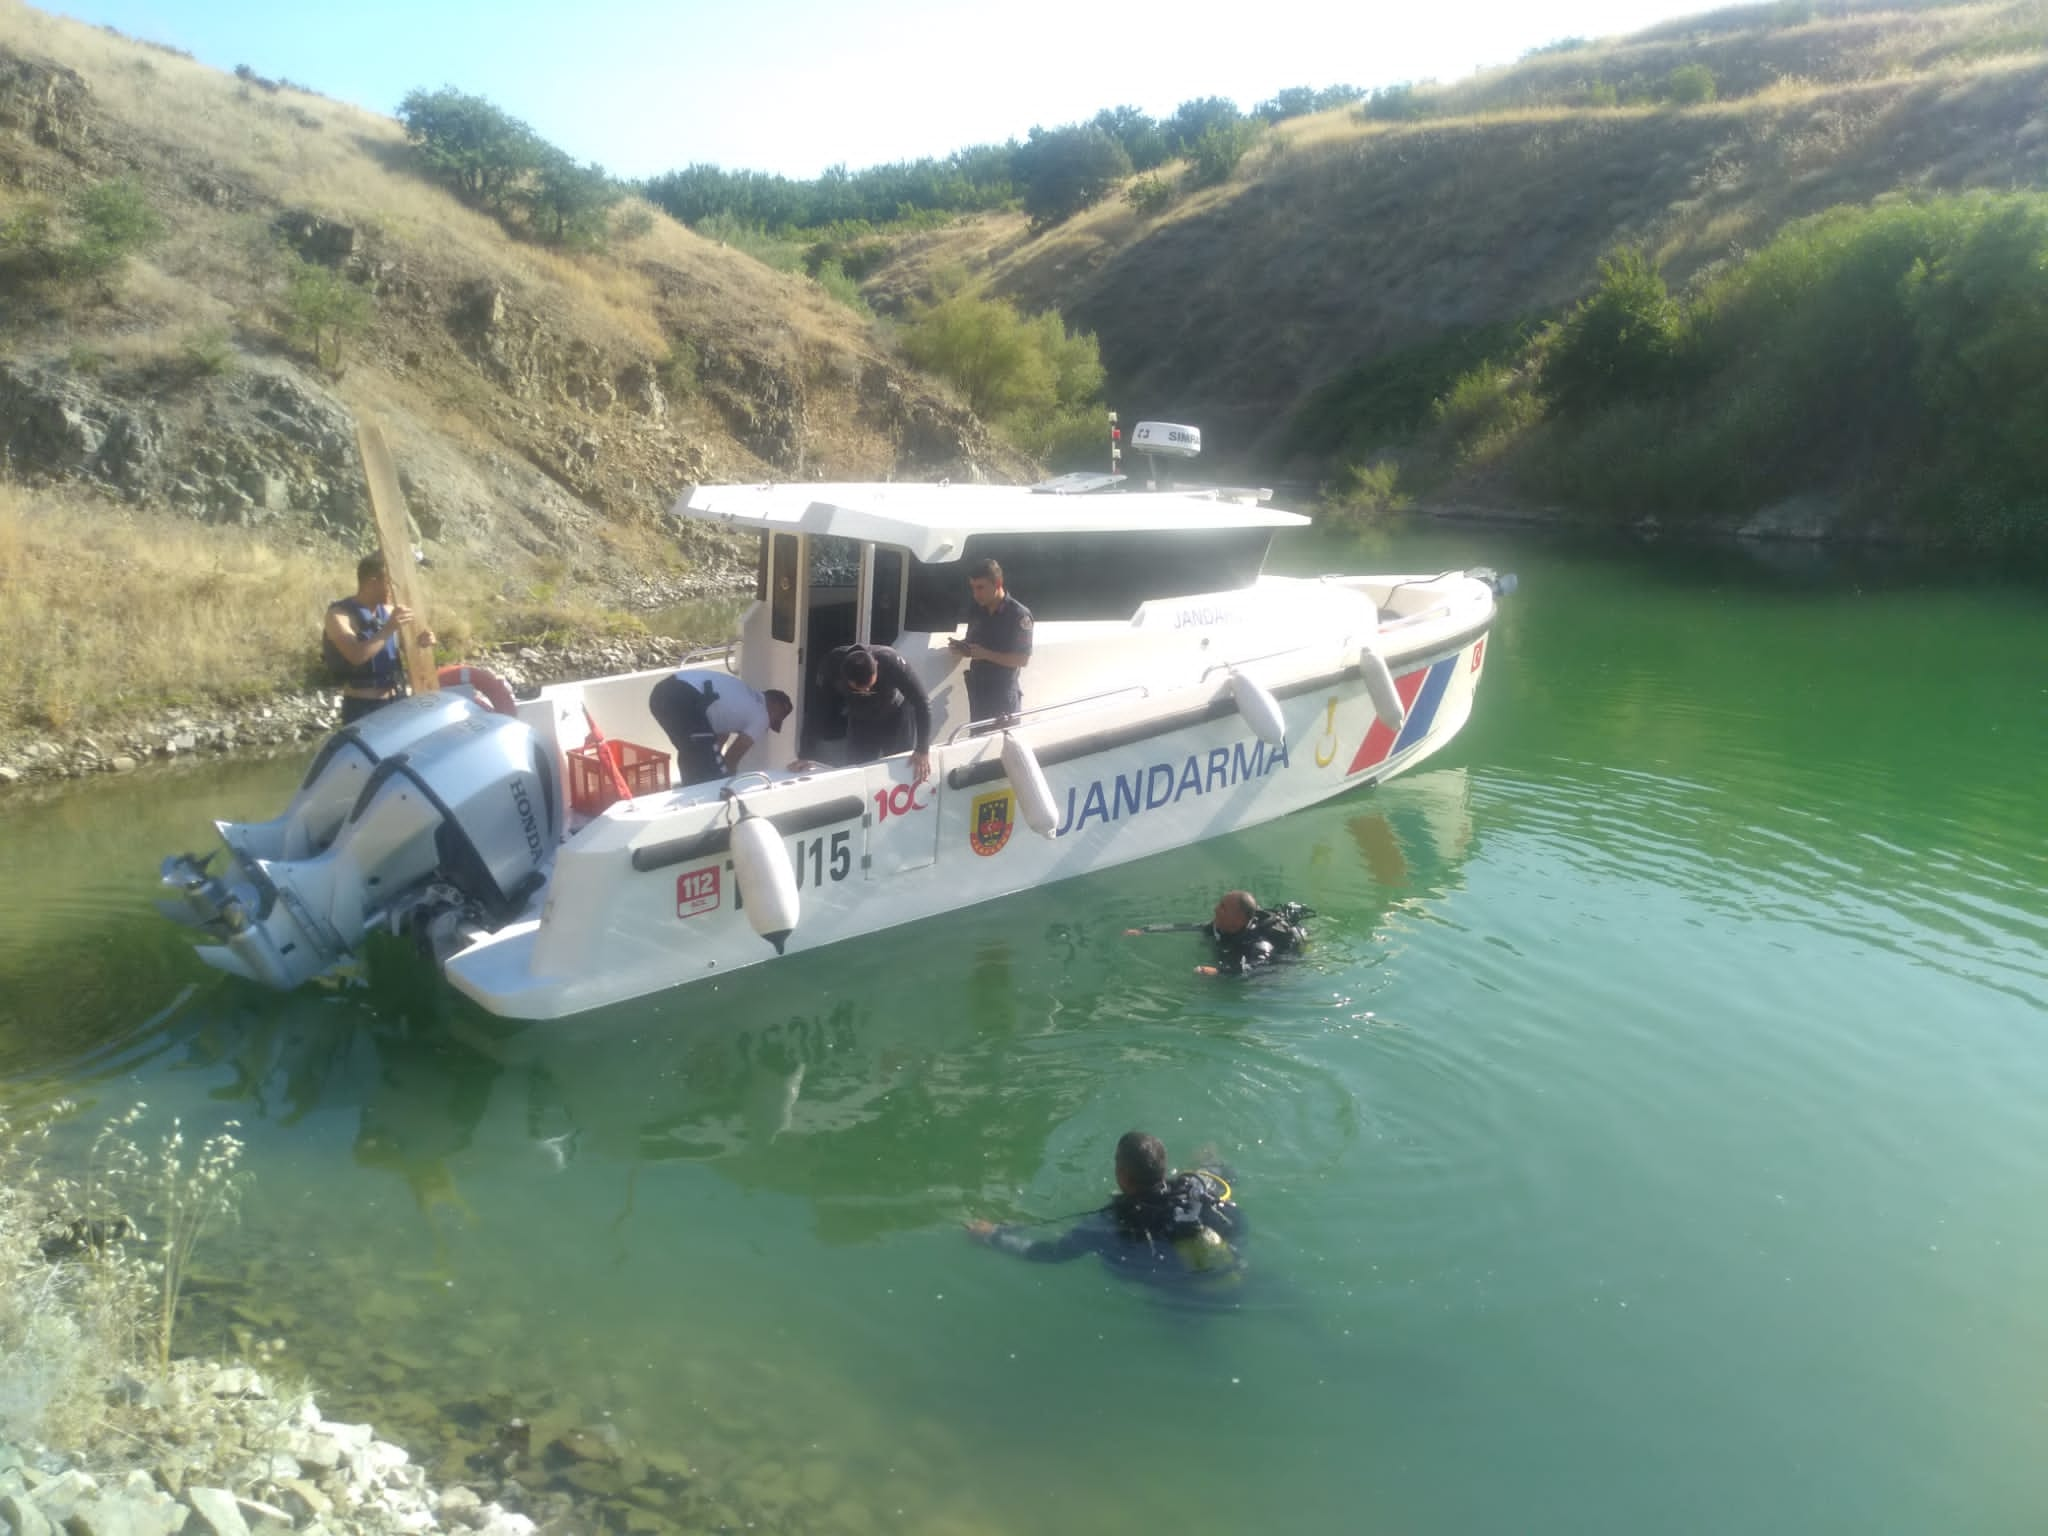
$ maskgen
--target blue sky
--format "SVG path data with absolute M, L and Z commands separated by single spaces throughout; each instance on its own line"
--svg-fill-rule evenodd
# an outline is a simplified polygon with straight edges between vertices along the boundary
M 697 0 L 415 0 L 74 0 L 46 7 L 186 49 L 224 70 L 241 63 L 388 114 L 409 88 L 450 84 L 488 97 L 576 156 L 635 178 L 696 161 L 808 176 L 837 161 L 856 167 L 932 154 L 1088 117 L 1101 107 L 1130 103 L 1158 116 L 1193 96 L 1225 95 L 1246 107 L 1286 86 L 1455 78 L 1560 37 L 1618 35 L 1669 17 L 1712 9 L 1716 0 L 1263 0 L 1184 0 L 1145 6 L 1042 0 L 1015 6 L 945 0 L 875 0 L 869 4 L 795 0 L 710 4 Z

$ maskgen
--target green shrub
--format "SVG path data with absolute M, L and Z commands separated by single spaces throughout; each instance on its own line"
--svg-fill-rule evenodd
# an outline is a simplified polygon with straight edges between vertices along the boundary
M 138 183 L 125 177 L 89 185 L 70 200 L 61 219 L 46 202 L 35 199 L 17 210 L 0 228 L 0 280 L 27 285 L 42 282 L 111 284 L 130 256 L 162 238 L 165 228 Z
M 693 397 L 700 388 L 700 355 L 694 343 L 683 337 L 672 342 L 669 352 L 657 369 L 664 392 L 673 400 Z
M 1655 389 L 1591 391 L 1545 427 L 1528 461 L 1528 487 L 1619 516 L 1651 506 L 1663 514 L 1726 518 L 1796 495 L 1821 494 L 1865 517 L 1910 521 L 1950 539 L 2006 546 L 2048 544 L 2048 383 L 2038 360 L 2048 354 L 2048 196 L 1974 194 L 1835 210 L 1792 225 L 1698 293 L 1676 325 L 1676 358 Z M 1621 284 L 1648 302 L 1647 284 Z
M 81 231 L 66 253 L 63 264 L 69 276 L 106 279 L 119 269 L 130 255 L 161 239 L 165 228 L 138 184 L 131 179 L 123 178 L 95 184 L 78 195 L 72 209 Z
M 1375 89 L 1361 107 L 1362 115 L 1370 120 L 1389 121 L 1411 121 L 1430 115 L 1434 105 L 1418 89 L 1416 83 L 1404 82 Z
M 1043 417 L 1014 424 L 1006 434 L 1017 447 L 1054 474 L 1080 470 L 1110 470 L 1110 444 L 1105 413 L 1100 406 L 1089 404 L 1056 409 Z
M 1664 94 L 1671 101 L 1679 105 L 1696 105 L 1712 102 L 1716 97 L 1717 82 L 1713 73 L 1706 65 L 1694 63 L 1675 67 L 1665 79 Z
M 806 247 L 799 242 L 778 236 L 756 225 L 748 224 L 730 214 L 721 213 L 705 219 L 696 226 L 697 233 L 722 245 L 738 250 L 779 271 L 800 272 L 805 268 Z
M 855 220 L 833 232 L 823 233 L 809 245 L 804 254 L 805 269 L 815 278 L 827 264 L 836 264 L 845 275 L 856 282 L 864 281 L 885 265 L 893 255 L 895 247 L 890 240 L 875 237 L 873 226 Z M 921 221 L 911 221 L 910 227 L 931 227 Z
M 373 295 L 331 268 L 294 259 L 288 271 L 288 285 L 281 311 L 282 326 L 289 339 L 308 350 L 317 365 L 334 374 L 341 370 L 346 342 L 367 331 L 375 313 Z
M 814 279 L 827 294 L 837 302 L 865 318 L 873 318 L 873 311 L 861 291 L 858 283 L 850 278 L 838 261 L 826 261 L 819 267 Z
M 1015 412 L 1041 406 L 1053 396 L 1052 374 L 1023 315 L 1009 302 L 981 299 L 958 292 L 931 305 L 914 309 L 903 333 L 903 350 L 913 363 L 955 384 L 974 413 L 990 420 Z
M 1284 440 L 1286 451 L 1335 458 L 1358 458 L 1380 447 L 1402 443 L 1432 424 L 1434 404 L 1465 374 L 1491 361 L 1504 365 L 1522 353 L 1534 322 L 1511 321 L 1480 327 L 1454 328 L 1423 344 L 1384 353 L 1348 371 L 1312 392 L 1289 420 Z
M 1679 343 L 1681 316 L 1662 279 L 1640 248 L 1623 248 L 1601 261 L 1599 287 L 1564 320 L 1543 364 L 1542 385 L 1562 414 L 1584 414 L 1617 398 L 1662 387 L 1667 381 Z
M 238 353 L 226 326 L 212 326 L 193 332 L 184 337 L 180 345 L 180 354 L 188 370 L 198 376 L 215 377 L 232 372 L 238 364 Z
M 1398 466 L 1387 458 L 1346 466 L 1335 484 L 1325 488 L 1317 504 L 1317 521 L 1324 525 L 1342 527 L 1368 524 L 1389 514 L 1405 510 L 1411 505 L 1411 499 L 1401 486 Z
M 1258 138 L 1260 129 L 1256 120 L 1240 119 L 1233 122 L 1210 127 L 1188 148 L 1189 178 L 1195 186 L 1216 185 L 1228 180 L 1245 154 Z
M 611 218 L 610 239 L 620 243 L 630 243 L 643 238 L 652 232 L 655 226 L 655 216 L 652 210 L 642 204 L 634 203 L 615 212 Z
M 1464 465 L 1492 459 L 1507 448 L 1521 432 L 1542 418 L 1542 400 L 1522 370 L 1487 362 L 1461 376 L 1432 406 L 1433 423 L 1444 441 L 1450 457 Z
M 901 336 L 904 353 L 915 364 L 949 381 L 962 392 L 972 410 L 1026 451 L 1044 459 L 1064 456 L 1086 433 L 1102 436 L 1100 413 L 1092 408 L 1104 379 L 1097 338 L 1090 332 L 1069 332 L 1057 310 L 1026 318 L 1009 301 L 981 299 L 957 290 L 928 305 L 915 307 Z
M 1146 175 L 1137 178 L 1127 187 L 1124 194 L 1125 200 L 1141 217 L 1153 217 L 1163 212 L 1174 200 L 1174 189 L 1171 183 L 1157 176 Z

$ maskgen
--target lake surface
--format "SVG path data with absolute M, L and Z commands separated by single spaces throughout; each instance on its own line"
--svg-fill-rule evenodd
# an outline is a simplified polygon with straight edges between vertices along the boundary
M 1293 569 L 1428 569 L 1479 561 L 1517 570 L 1468 731 L 1426 771 L 1250 833 L 600 1016 L 532 1027 L 495 1020 L 402 972 L 367 988 L 275 998 L 204 971 L 150 906 L 159 855 L 210 842 L 209 816 L 271 816 L 296 782 L 299 759 L 104 782 L 54 803 L 0 807 L 0 1073 L 15 1104 L 75 1097 L 77 1135 L 139 1098 L 194 1131 L 239 1118 L 256 1175 L 241 1224 L 199 1258 L 240 1309 L 195 1313 L 187 1343 L 211 1347 L 233 1320 L 282 1333 L 329 1403 L 407 1429 L 524 1413 L 539 1429 L 604 1424 L 697 1470 L 692 1521 L 758 1530 L 940 1533 L 1287 1532 L 2039 1532 L 2048 1502 L 2048 833 L 2048 607 L 2041 587 L 1972 577 L 1775 568 L 1735 552 L 1594 552 L 1503 530 L 1420 530 L 1284 552 Z M 1133 1126 L 1229 1160 L 1255 1230 L 1241 1311 L 1166 1308 L 1094 1267 L 1024 1265 L 966 1242 L 962 1217 L 1050 1218 L 1100 1202 L 1115 1137 Z M 1127 923 L 1197 916 L 1231 884 L 1319 909 L 1307 959 L 1244 985 L 1201 981 L 1191 936 L 1120 937 Z

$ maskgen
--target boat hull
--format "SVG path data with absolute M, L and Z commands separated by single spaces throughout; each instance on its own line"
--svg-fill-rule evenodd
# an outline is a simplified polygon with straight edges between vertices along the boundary
M 1277 699 L 1285 740 L 1262 740 L 1221 675 L 1213 688 L 1187 690 L 1105 718 L 1084 713 L 1020 725 L 1013 734 L 1034 750 L 1058 818 L 1049 836 L 1031 830 L 1002 759 L 1002 735 L 964 738 L 938 748 L 932 781 L 914 785 L 907 758 L 771 782 L 743 794 L 749 810 L 773 821 L 796 876 L 802 910 L 780 952 L 811 950 L 1244 829 L 1411 770 L 1447 746 L 1468 719 L 1483 671 L 1491 598 L 1450 627 L 1408 637 L 1401 652 L 1382 646 L 1405 712 L 1398 727 L 1382 719 L 1354 650 L 1297 648 L 1281 665 L 1241 667 Z M 560 1017 L 723 976 L 779 955 L 750 925 L 730 845 L 733 809 L 698 796 L 621 804 L 576 833 L 558 854 L 549 883 L 526 917 L 474 940 L 443 964 L 450 983 L 494 1014 L 534 1020 Z

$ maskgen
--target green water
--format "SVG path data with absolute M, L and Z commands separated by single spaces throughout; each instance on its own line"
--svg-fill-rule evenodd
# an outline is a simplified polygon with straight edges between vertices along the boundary
M 0 1067 L 15 1099 L 80 1098 L 80 1126 L 139 1097 L 194 1127 L 240 1118 L 257 1175 L 241 1228 L 202 1260 L 334 1395 L 409 1427 L 481 1402 L 552 1424 L 607 1422 L 700 1468 L 701 1520 L 809 1532 L 1668 1532 L 2038 1532 L 2048 1500 L 2042 1441 L 2048 1361 L 2048 894 L 2048 705 L 2041 589 L 1969 578 L 1775 572 L 1737 554 L 1594 554 L 1494 531 L 1414 532 L 1362 550 L 1296 549 L 1298 569 L 1433 567 L 1484 558 L 1523 576 L 1496 632 L 1474 722 L 1429 771 L 1248 834 L 591 1019 L 516 1027 L 397 975 L 368 990 L 274 998 L 205 974 L 148 906 L 158 854 L 205 841 L 208 815 L 270 815 L 292 787 L 295 762 L 99 784 L 62 802 L 0 810 Z M 1239 1171 L 1256 1273 L 1234 1314 L 1165 1309 L 1092 1266 L 1026 1266 L 965 1242 L 963 1215 L 1050 1216 L 1097 1202 L 1116 1135 L 1147 1126 L 1185 1158 L 1210 1143 Z M 1191 939 L 1118 937 L 1127 922 L 1197 914 L 1227 884 L 1320 909 L 1311 958 L 1247 985 L 1198 981 Z

